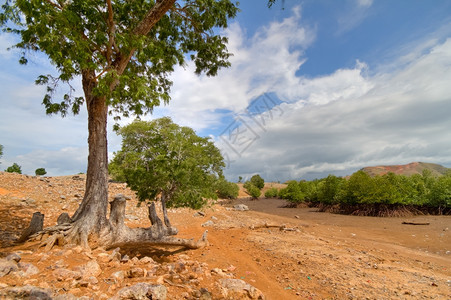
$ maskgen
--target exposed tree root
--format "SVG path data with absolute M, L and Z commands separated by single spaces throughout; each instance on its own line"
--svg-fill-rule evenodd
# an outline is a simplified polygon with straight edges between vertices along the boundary
M 205 231 L 201 238 L 197 241 L 193 239 L 183 239 L 175 237 L 178 231 L 176 228 L 171 226 L 164 207 L 163 209 L 165 222 L 163 223 L 156 213 L 155 202 L 149 206 L 149 218 L 152 225 L 147 228 L 130 228 L 126 226 L 124 222 L 126 201 L 123 195 L 117 195 L 111 203 L 110 218 L 98 228 L 97 223 L 87 219 L 88 215 L 80 218 L 74 222 L 61 224 L 42 229 L 27 238 L 41 241 L 40 248 L 45 246 L 46 252 L 56 245 L 76 244 L 86 248 L 99 245 L 108 249 L 124 246 L 146 247 L 150 246 L 161 245 L 179 246 L 194 249 L 203 247 L 208 245 L 207 235 L 208 231 Z

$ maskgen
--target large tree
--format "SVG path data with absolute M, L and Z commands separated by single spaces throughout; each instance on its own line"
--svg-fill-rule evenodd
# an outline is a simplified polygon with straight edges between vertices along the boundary
M 123 225 L 123 212 L 126 202 L 121 200 L 113 201 L 109 220 L 107 217 L 108 195 L 107 118 L 109 113 L 116 117 L 146 114 L 162 102 L 168 102 L 171 83 L 169 76 L 176 65 L 185 65 L 187 57 L 194 61 L 197 74 L 216 75 L 219 68 L 229 66 L 228 59 L 230 55 L 226 47 L 227 39 L 217 34 L 219 28 L 225 28 L 229 19 L 237 14 L 237 6 L 230 0 L 141 0 L 135 1 L 115 0 L 6 0 L 0 15 L 0 24 L 5 31 L 18 34 L 21 40 L 15 47 L 23 50 L 20 62 L 26 64 L 28 52 L 43 52 L 56 68 L 56 74 L 40 75 L 35 83 L 46 85 L 48 90 L 42 101 L 48 114 L 59 113 L 63 116 L 71 112 L 78 115 L 81 106 L 85 104 L 88 114 L 88 135 L 89 152 L 85 195 L 79 207 L 72 217 L 72 222 L 58 238 L 60 242 L 78 243 L 86 247 L 92 242 L 96 241 L 108 246 L 114 245 L 120 237 L 128 234 L 142 240 L 162 240 L 159 235 L 153 235 L 151 228 L 140 235 L 133 235 Z M 74 97 L 71 82 L 81 79 L 84 97 Z M 57 100 L 56 87 L 67 83 L 67 93 Z M 174 238 L 163 241 L 169 244 L 185 243 Z

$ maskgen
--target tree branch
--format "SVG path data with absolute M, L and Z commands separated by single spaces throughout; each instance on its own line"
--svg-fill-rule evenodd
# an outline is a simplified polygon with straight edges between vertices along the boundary
M 112 60 L 112 50 L 113 46 L 115 43 L 114 37 L 116 29 L 116 28 L 113 17 L 113 10 L 111 2 L 111 0 L 106 0 L 108 13 L 107 26 L 108 24 L 108 44 L 107 49 L 106 58 L 108 65 L 107 69 L 111 66 Z
M 176 0 L 158 0 L 152 8 L 148 12 L 138 26 L 133 30 L 132 34 L 139 36 L 143 36 L 147 35 L 150 31 L 156 24 L 165 14 L 169 9 L 174 6 Z M 118 75 L 122 75 L 127 65 L 133 56 L 136 49 L 131 49 L 127 55 L 120 55 L 119 60 L 115 62 L 115 65 Z M 111 90 L 114 89 L 118 82 L 116 80 L 110 87 Z
M 59 3 L 55 3 L 50 0 L 47 0 L 45 1 L 54 7 L 60 10 L 63 10 L 63 8 Z

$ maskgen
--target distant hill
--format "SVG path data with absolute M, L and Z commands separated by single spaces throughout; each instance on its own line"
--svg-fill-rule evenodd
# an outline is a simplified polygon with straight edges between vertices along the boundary
M 371 176 L 382 175 L 391 172 L 396 174 L 409 176 L 415 174 L 422 174 L 423 170 L 431 170 L 432 174 L 437 176 L 445 174 L 450 169 L 442 166 L 438 164 L 419 162 L 415 162 L 404 165 L 378 166 L 370 167 L 366 167 L 362 169 L 365 172 Z

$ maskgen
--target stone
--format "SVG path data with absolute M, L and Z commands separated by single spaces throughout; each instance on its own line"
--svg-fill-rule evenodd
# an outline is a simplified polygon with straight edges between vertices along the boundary
M 33 299 L 46 300 L 50 300 L 53 298 L 51 297 L 52 293 L 51 290 L 44 289 L 33 286 L 27 285 L 26 286 L 16 287 L 12 287 L 4 289 L 0 291 L 0 299 Z
M 139 260 L 140 264 L 149 264 L 149 263 L 153 264 L 157 263 L 150 257 L 146 256 L 144 257 Z
M 110 256 L 110 261 L 121 261 L 121 259 L 120 248 L 117 248 L 113 250 Z
M 72 221 L 69 215 L 67 214 L 69 213 L 62 213 L 57 219 L 57 223 L 58 225 L 65 224 L 73 222 Z
M 195 217 L 204 217 L 205 215 L 205 213 L 200 211 L 196 212 L 192 215 Z
M 201 226 L 204 227 L 213 226 L 214 224 L 215 223 L 211 220 L 208 220 L 208 221 L 202 224 Z
M 225 279 L 220 279 L 219 282 L 221 289 L 222 296 L 227 299 L 231 299 L 235 300 L 242 299 L 259 299 L 264 300 L 265 298 L 262 292 L 256 288 L 240 279 L 232 279 L 229 278 Z
M 133 215 L 125 215 L 125 218 L 129 220 L 139 220 L 139 218 Z
M 6 260 L 11 261 L 15 261 L 16 263 L 20 262 L 21 258 L 21 256 L 17 253 L 13 253 L 9 254 L 6 258 Z
M 113 300 L 146 300 L 150 299 L 155 300 L 165 300 L 167 296 L 167 289 L 164 285 L 158 284 L 138 283 L 132 286 L 123 288 L 124 289 L 119 290 L 115 296 L 110 299 Z
M 0 259 L 0 277 L 6 276 L 7 275 L 12 272 L 14 272 L 18 270 L 18 267 L 15 261 L 13 260 Z
M 243 204 L 238 204 L 233 206 L 234 210 L 239 211 L 247 211 L 249 210 L 248 206 L 247 206 Z
M 83 279 L 86 279 L 92 276 L 96 277 L 100 275 L 102 272 L 100 265 L 98 264 L 96 260 L 92 260 L 87 263 L 76 268 L 76 271 L 79 271 L 82 275 Z
M 72 279 L 78 280 L 82 278 L 83 276 L 81 272 L 74 271 L 62 268 L 59 268 L 53 271 L 53 275 L 55 276 L 58 281 L 64 281 Z
M 110 279 L 116 283 L 120 283 L 119 284 L 123 282 L 125 278 L 125 272 L 123 271 L 118 271 L 111 274 Z
M 31 263 L 22 263 L 22 262 L 18 264 L 18 267 L 20 268 L 20 272 L 19 270 L 18 274 L 21 277 L 27 277 L 35 275 L 39 273 L 40 272 L 38 268 Z
M 130 258 L 126 253 L 120 260 L 120 262 L 125 263 L 129 261 L 130 259 Z
M 211 300 L 212 298 L 211 294 L 206 288 L 202 288 L 198 291 L 202 294 L 201 295 L 199 299 L 202 300 Z
M 211 270 L 211 272 L 212 274 L 216 274 L 221 277 L 230 277 L 230 275 L 224 272 L 222 269 L 219 268 L 215 268 Z
M 136 268 L 131 268 L 131 269 L 127 271 L 127 277 L 130 278 L 136 278 L 143 277 L 147 274 L 146 273 L 142 268 L 134 267 Z

